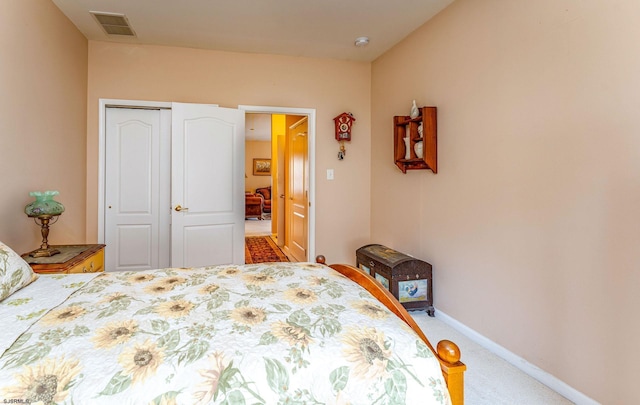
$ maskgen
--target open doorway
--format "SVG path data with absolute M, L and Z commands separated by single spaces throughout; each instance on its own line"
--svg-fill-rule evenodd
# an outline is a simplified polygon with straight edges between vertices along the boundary
M 277 173 L 272 167 L 272 162 L 278 158 L 272 160 L 272 114 L 266 113 L 245 113 L 245 237 L 263 236 L 277 239 L 277 229 L 272 223 L 272 211 L 271 207 L 273 190 L 272 183 L 276 183 L 277 189 Z
M 246 212 L 252 212 L 245 220 L 245 236 L 268 234 L 287 255 L 292 261 L 311 261 L 315 254 L 315 227 L 314 184 L 315 109 L 307 109 L 280 107 L 240 106 L 238 108 L 245 111 L 246 132 L 245 137 L 245 186 Z M 270 201 L 266 209 L 262 209 L 259 215 L 250 208 L 249 195 L 255 195 L 257 191 L 265 191 Z M 262 198 L 264 204 L 268 198 Z

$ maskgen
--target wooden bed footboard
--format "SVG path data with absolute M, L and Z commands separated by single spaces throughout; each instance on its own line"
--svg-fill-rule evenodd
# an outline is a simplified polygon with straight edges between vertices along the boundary
M 460 350 L 456 344 L 448 340 L 443 340 L 438 343 L 436 350 L 431 344 L 428 339 L 407 311 L 392 294 L 371 276 L 350 265 L 338 264 L 328 265 L 343 275 L 359 284 L 412 328 L 438 358 L 450 395 L 453 405 L 464 405 L 464 372 L 466 369 L 466 365 L 460 361 Z M 326 257 L 319 255 L 315 260 L 321 264 L 326 264 Z

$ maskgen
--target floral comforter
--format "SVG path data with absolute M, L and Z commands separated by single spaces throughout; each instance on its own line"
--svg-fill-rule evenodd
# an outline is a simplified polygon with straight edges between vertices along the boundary
M 326 266 L 308 263 L 272 263 L 252 265 L 105 273 L 94 277 L 73 279 L 76 275 L 44 276 L 18 292 L 28 297 L 17 298 L 36 302 L 41 294 L 37 289 L 42 280 L 57 280 L 67 296 L 46 311 L 35 311 L 10 327 L 17 328 L 15 339 L 0 356 L 0 400 L 68 404 L 348 404 L 448 404 L 449 397 L 437 360 L 417 335 L 362 288 Z M 10 298 L 1 303 L 1 311 L 24 304 Z M 3 316 L 3 327 L 10 326 Z

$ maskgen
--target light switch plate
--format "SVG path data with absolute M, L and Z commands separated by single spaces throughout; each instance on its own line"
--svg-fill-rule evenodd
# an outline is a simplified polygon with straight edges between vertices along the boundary
M 333 180 L 334 178 L 334 170 L 332 169 L 327 169 L 327 180 Z

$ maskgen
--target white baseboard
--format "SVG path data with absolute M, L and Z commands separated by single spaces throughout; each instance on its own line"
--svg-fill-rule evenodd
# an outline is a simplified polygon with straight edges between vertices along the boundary
M 573 388 L 556 377 L 543 370 L 477 332 L 470 328 L 436 308 L 435 316 L 473 341 L 511 364 L 525 373 L 558 393 L 573 402 L 580 405 L 599 405 L 599 403 L 577 390 Z

